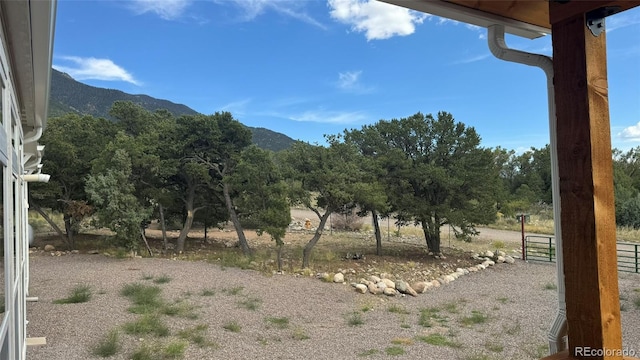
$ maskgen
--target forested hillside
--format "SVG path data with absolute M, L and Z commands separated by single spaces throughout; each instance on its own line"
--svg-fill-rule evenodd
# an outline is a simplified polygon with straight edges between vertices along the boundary
M 147 110 L 152 111 L 164 109 L 176 116 L 198 114 L 198 112 L 182 104 L 177 104 L 167 100 L 157 99 L 147 95 L 133 95 L 118 90 L 101 88 L 87 85 L 77 81 L 65 73 L 52 69 L 51 88 L 49 110 L 49 117 L 55 117 L 70 113 L 93 116 L 113 120 L 109 110 L 115 101 L 128 101 L 138 105 Z M 252 134 L 252 142 L 262 149 L 277 151 L 289 148 L 295 141 L 283 134 L 264 128 L 258 128 L 248 127 Z

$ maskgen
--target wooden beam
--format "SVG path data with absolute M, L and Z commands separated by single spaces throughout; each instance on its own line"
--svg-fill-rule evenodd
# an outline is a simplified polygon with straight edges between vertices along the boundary
M 640 1 L 636 0 L 619 0 L 615 1 L 607 0 L 591 0 L 587 1 L 577 0 L 567 2 L 563 3 L 555 1 L 550 1 L 549 20 L 551 24 L 553 24 L 577 16 L 579 16 L 590 11 L 604 7 L 611 6 L 619 6 L 621 11 L 624 11 L 635 7 L 640 6 Z
M 565 277 L 569 352 L 575 359 L 587 358 L 575 355 L 583 347 L 595 349 L 621 349 L 622 343 L 616 250 L 616 236 L 614 202 L 612 159 L 609 116 L 605 32 L 598 37 L 593 36 L 585 25 L 585 13 L 552 24 L 552 34 L 554 61 L 554 79 L 557 121 L 558 157 L 560 188 L 564 270 Z M 550 3 L 551 17 L 559 18 L 557 5 Z M 588 359 L 621 360 L 622 356 L 606 356 Z
M 531 1 L 505 0 L 497 1 L 475 0 L 444 0 L 444 1 L 453 3 L 503 17 L 535 25 L 546 28 L 550 28 L 549 17 L 549 10 L 548 1 L 544 0 Z

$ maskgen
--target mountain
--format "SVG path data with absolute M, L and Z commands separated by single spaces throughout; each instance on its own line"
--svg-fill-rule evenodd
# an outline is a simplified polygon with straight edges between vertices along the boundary
M 65 73 L 52 69 L 49 109 L 49 117 L 60 116 L 70 112 L 91 115 L 97 117 L 111 118 L 108 113 L 114 101 L 130 101 L 137 104 L 150 111 L 155 111 L 159 109 L 166 109 L 176 116 L 198 114 L 198 112 L 182 104 L 177 104 L 167 100 L 157 99 L 147 95 L 133 95 L 117 90 L 94 87 L 78 82 Z M 296 141 L 286 135 L 264 128 L 248 127 L 252 133 L 254 144 L 263 149 L 278 151 L 288 148 Z

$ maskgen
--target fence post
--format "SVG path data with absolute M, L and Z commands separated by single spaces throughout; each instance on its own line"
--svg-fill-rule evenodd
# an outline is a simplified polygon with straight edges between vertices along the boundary
M 636 250 L 636 272 L 639 273 L 640 273 L 640 265 L 638 265 L 638 244 L 637 244 L 633 246 Z
M 554 262 L 553 261 L 552 244 L 551 237 L 548 238 L 549 244 L 549 256 L 550 262 Z

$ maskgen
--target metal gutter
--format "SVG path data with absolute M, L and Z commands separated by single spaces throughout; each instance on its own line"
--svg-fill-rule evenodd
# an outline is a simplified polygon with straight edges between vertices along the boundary
M 563 252 L 561 230 L 561 209 L 559 189 L 557 146 L 557 134 L 556 127 L 557 123 L 553 79 L 553 58 L 539 54 L 534 54 L 508 48 L 504 40 L 505 30 L 503 25 L 494 25 L 488 26 L 488 44 L 493 56 L 503 60 L 538 67 L 544 71 L 547 79 L 550 140 L 551 163 L 552 195 L 554 219 L 554 228 L 556 240 L 557 278 L 559 308 L 548 337 L 550 354 L 554 354 L 564 350 L 568 347 L 565 340 L 567 332 L 565 288 L 563 261 Z

